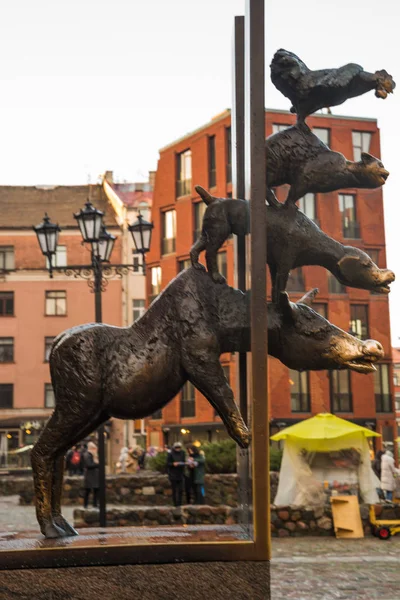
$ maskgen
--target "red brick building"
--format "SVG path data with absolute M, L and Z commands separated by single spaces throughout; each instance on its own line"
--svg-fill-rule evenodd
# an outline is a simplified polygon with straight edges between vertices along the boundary
M 393 381 L 394 391 L 395 407 L 397 426 L 397 432 L 400 436 L 400 348 L 392 348 L 393 370 Z
M 306 267 L 292 272 L 288 286 L 292 300 L 296 300 L 309 288 L 318 287 L 320 291 L 315 307 L 336 325 L 361 337 L 379 339 L 385 348 L 385 357 L 375 374 L 367 376 L 347 371 L 301 373 L 289 370 L 277 360 L 270 358 L 269 375 L 271 432 L 275 432 L 282 427 L 322 411 L 329 411 L 374 429 L 383 434 L 383 440 L 393 440 L 396 434 L 396 424 L 394 411 L 388 300 L 386 296 L 341 286 L 324 268 Z M 177 273 L 188 265 L 189 251 L 201 228 L 201 221 L 205 206 L 193 188 L 198 183 L 220 197 L 232 196 L 230 111 L 226 111 L 195 131 L 161 149 L 156 176 L 153 200 L 153 218 L 154 226 L 152 247 L 148 257 L 147 292 L 149 300 L 156 296 Z M 386 266 L 382 191 L 349 189 L 322 195 L 309 194 L 299 202 L 299 207 L 329 235 L 338 240 L 364 249 L 381 268 Z M 217 439 L 226 435 L 219 418 L 204 397 L 188 383 L 181 393 L 159 414 L 148 421 L 148 443 L 160 445 L 164 441 L 171 442 L 178 437 L 188 441 Z M 308 119 L 308 123 L 317 135 L 334 150 L 341 152 L 350 160 L 359 160 L 362 150 L 380 158 L 380 135 L 376 120 L 317 114 Z M 294 123 L 294 116 L 287 112 L 266 110 L 265 136 Z M 219 253 L 219 267 L 230 285 L 234 284 L 233 240 L 229 239 Z M 232 387 L 236 388 L 236 364 L 234 355 L 223 355 L 221 359 Z M 286 191 L 283 187 L 278 190 L 279 199 L 285 198 Z

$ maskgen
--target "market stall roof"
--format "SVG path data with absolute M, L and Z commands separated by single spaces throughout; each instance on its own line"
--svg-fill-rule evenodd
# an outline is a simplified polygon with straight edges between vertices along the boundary
M 271 437 L 272 440 L 277 441 L 285 439 L 289 437 L 301 440 L 323 440 L 334 439 L 354 434 L 362 433 L 366 437 L 380 437 L 380 434 L 329 413 L 319 413 L 313 417 L 302 421 L 284 429 Z

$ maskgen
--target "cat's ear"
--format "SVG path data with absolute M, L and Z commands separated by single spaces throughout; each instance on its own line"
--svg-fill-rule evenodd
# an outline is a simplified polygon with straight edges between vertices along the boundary
M 366 165 L 374 163 L 378 162 L 377 161 L 377 159 L 369 153 L 363 152 L 361 154 L 361 159 L 362 163 Z

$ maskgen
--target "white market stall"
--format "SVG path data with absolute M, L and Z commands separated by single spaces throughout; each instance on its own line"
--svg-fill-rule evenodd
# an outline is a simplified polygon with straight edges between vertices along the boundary
M 277 494 L 273 503 L 278 506 L 296 505 L 301 506 L 324 504 L 327 493 L 334 495 L 346 493 L 355 494 L 359 492 L 363 502 L 371 504 L 379 501 L 376 489 L 381 485 L 371 468 L 370 449 L 367 438 L 381 435 L 329 413 L 320 413 L 313 417 L 300 422 L 283 430 L 270 438 L 275 441 L 285 440 Z

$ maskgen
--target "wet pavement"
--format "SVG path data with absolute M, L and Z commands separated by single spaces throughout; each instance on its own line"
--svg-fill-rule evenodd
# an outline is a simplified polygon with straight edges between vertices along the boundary
M 337 540 L 333 537 L 315 538 L 272 539 L 271 588 L 272 600 L 384 600 L 400 600 L 400 535 L 385 542 L 373 537 L 356 540 Z
M 400 600 L 400 534 L 384 542 L 371 536 L 360 540 L 337 540 L 333 537 L 293 538 L 278 539 L 273 537 L 271 570 L 272 600 Z M 34 506 L 19 506 L 17 496 L 0 497 L 0 540 L 4 543 L 11 532 L 34 532 L 39 538 Z M 63 514 L 71 522 L 74 507 L 63 507 Z M 125 529 L 119 528 L 118 534 L 122 535 Z M 86 530 L 85 534 L 89 537 L 93 532 Z M 186 530 L 185 535 L 191 534 Z

